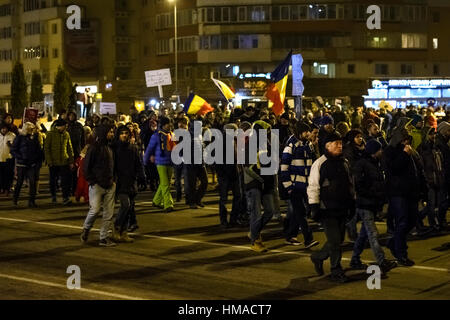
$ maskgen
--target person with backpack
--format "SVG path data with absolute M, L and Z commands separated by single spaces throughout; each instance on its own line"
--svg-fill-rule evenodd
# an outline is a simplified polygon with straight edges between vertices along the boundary
M 171 156 L 171 152 L 174 146 L 174 143 L 172 139 L 171 122 L 169 118 L 161 116 L 159 126 L 160 124 L 159 130 L 153 134 L 151 138 L 145 153 L 143 162 L 146 164 L 150 161 L 156 164 L 160 183 L 152 201 L 154 206 L 163 209 L 167 213 L 173 211 L 174 207 L 174 202 L 170 190 L 170 184 L 173 171 Z

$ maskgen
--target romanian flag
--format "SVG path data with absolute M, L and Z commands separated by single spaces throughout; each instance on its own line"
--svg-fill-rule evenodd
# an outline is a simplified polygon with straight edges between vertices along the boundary
M 205 115 L 205 114 L 214 110 L 212 106 L 209 104 L 202 98 L 192 93 L 191 93 L 186 102 L 185 101 L 184 112 L 187 114 Z
M 219 89 L 227 100 L 229 100 L 235 97 L 235 95 L 234 91 L 223 82 L 222 81 L 211 78 L 211 79 Z
M 275 115 L 281 115 L 284 111 L 284 105 L 289 69 L 292 63 L 292 49 L 285 59 L 274 71 L 271 75 L 271 82 L 267 89 L 265 96 L 269 99 L 269 108 L 272 104 L 272 110 Z

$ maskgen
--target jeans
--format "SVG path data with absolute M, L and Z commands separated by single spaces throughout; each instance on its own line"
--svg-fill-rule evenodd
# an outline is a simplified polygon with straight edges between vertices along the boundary
M 135 199 L 136 195 L 134 194 L 124 194 L 122 193 L 117 195 L 121 205 L 117 214 L 117 215 L 115 222 L 115 226 L 117 230 L 118 228 L 120 233 L 127 230 L 131 212 L 132 212 L 135 204 Z
M 157 165 L 157 168 L 159 176 L 160 183 L 152 201 L 154 205 L 164 207 L 164 209 L 173 208 L 174 204 L 170 190 L 170 183 L 173 169 L 172 166 L 166 165 Z
M 239 213 L 241 209 L 241 198 L 239 182 L 235 176 L 228 176 L 225 172 L 219 171 L 217 173 L 218 180 L 220 200 L 219 201 L 219 212 L 220 220 L 221 224 L 226 225 L 228 222 L 227 218 L 228 212 L 226 206 L 225 206 L 228 199 L 228 192 L 231 188 L 232 194 L 232 207 L 230 215 L 230 224 L 236 223 Z
M 378 232 L 375 223 L 375 213 L 369 210 L 356 208 L 357 215 L 361 218 L 362 224 L 360 232 L 356 241 L 355 242 L 353 250 L 352 261 L 360 261 L 360 256 L 364 249 L 368 239 L 374 255 L 379 265 L 384 261 L 385 255 L 383 250 L 378 241 Z
M 189 164 L 191 165 L 184 165 L 185 190 L 186 197 L 186 201 L 188 205 L 199 204 L 204 196 L 206 192 L 208 184 L 207 172 L 205 166 L 201 165 L 195 165 Z M 200 185 L 198 188 L 196 187 L 198 178 L 200 181 Z
M 0 190 L 5 191 L 10 191 L 13 182 L 14 174 L 14 159 L 7 159 L 6 162 L 0 162 Z
M 37 188 L 36 171 L 38 170 L 38 166 L 30 167 L 17 166 L 17 182 L 14 191 L 14 200 L 18 200 L 23 183 L 25 178 L 27 178 L 29 182 L 29 201 L 34 201 L 36 197 L 36 186 Z
M 387 245 L 392 252 L 395 258 L 400 259 L 407 258 L 407 236 L 416 223 L 418 212 L 418 201 L 402 197 L 392 197 L 390 200 L 390 210 L 394 218 L 395 226 L 394 233 L 394 237 L 390 239 Z
M 89 186 L 89 211 L 85 220 L 84 225 L 84 229 L 89 231 L 93 226 L 98 215 L 103 208 L 102 213 L 103 218 L 102 223 L 100 230 L 100 240 L 106 239 L 108 235 L 108 231 L 112 228 L 112 222 L 114 214 L 115 194 L 116 185 L 114 184 L 108 189 L 103 188 L 97 184 Z
M 56 190 L 58 178 L 61 177 L 61 185 L 63 198 L 64 200 L 68 199 L 70 195 L 71 185 L 71 181 L 72 173 L 68 165 L 64 166 L 53 166 L 49 167 L 50 173 L 50 192 L 52 197 L 56 197 Z
M 271 219 L 274 213 L 274 208 L 273 193 L 262 194 L 262 191 L 258 189 L 251 189 L 246 191 L 247 201 L 247 208 L 249 212 L 250 218 L 250 233 L 252 245 L 259 236 L 261 232 L 264 227 Z M 261 208 L 261 203 L 264 208 L 264 213 L 262 213 Z
M 341 262 L 342 252 L 341 245 L 345 238 L 345 215 L 337 217 L 326 216 L 328 213 L 324 213 L 325 216 L 322 220 L 322 226 L 323 226 L 327 241 L 319 251 L 314 252 L 311 256 L 312 258 L 317 259 L 323 261 L 330 258 L 331 274 L 337 274 L 342 273 L 342 267 L 340 263 Z
M 92 103 L 88 103 L 90 104 L 84 104 L 84 107 L 82 115 L 83 118 L 87 118 L 90 114 L 91 109 L 92 105 Z
M 429 188 L 428 192 L 427 201 L 426 207 L 420 212 L 419 217 L 420 223 L 426 217 L 428 217 L 429 226 L 433 227 L 439 224 L 439 214 L 438 216 L 439 205 L 442 201 L 440 197 L 442 196 L 442 194 L 441 190 L 437 189 Z
M 313 239 L 313 235 L 308 225 L 306 217 L 306 209 L 303 201 L 307 198 L 306 190 L 293 190 L 290 195 L 290 199 L 288 200 L 291 210 L 287 210 L 287 216 L 284 222 L 284 232 L 287 240 L 297 237 L 300 227 L 306 244 L 310 243 Z

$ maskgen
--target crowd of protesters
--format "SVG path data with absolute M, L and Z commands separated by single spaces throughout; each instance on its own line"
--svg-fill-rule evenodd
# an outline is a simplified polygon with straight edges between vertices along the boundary
M 323 262 L 330 257 L 331 279 L 340 282 L 348 281 L 341 265 L 342 244 L 347 232 L 354 245 L 350 267 L 364 270 L 367 266 L 359 258 L 368 241 L 381 271 L 387 272 L 398 264 L 411 267 L 415 263 L 408 256 L 407 235 L 414 231 L 418 236 L 446 231 L 450 191 L 450 113 L 443 107 L 409 107 L 391 110 L 383 107 L 377 110 L 360 107 L 323 106 L 305 107 L 300 118 L 287 108 L 282 115 L 276 116 L 265 105 L 225 110 L 219 107 L 203 116 L 187 115 L 182 111 L 169 108 L 139 112 L 132 106 L 128 115 L 107 116 L 91 115 L 82 124 L 74 111 L 62 111 L 49 129 L 27 122 L 17 129 L 10 114 L 0 114 L 0 192 L 7 197 L 12 197 L 13 204 L 17 207 L 22 186 L 26 182 L 29 188 L 28 206 L 35 209 L 41 168 L 44 163 L 49 167 L 51 201 L 57 203 L 58 190 L 62 191 L 62 205 L 67 206 L 82 199 L 90 205 L 80 240 L 86 243 L 97 216 L 101 213 L 100 246 L 114 246 L 119 242 L 134 242 L 129 233 L 139 228 L 135 210 L 135 200 L 138 193 L 148 188 L 153 194 L 153 206 L 169 214 L 184 197 L 186 205 L 193 209 L 204 206 L 202 201 L 208 188 L 208 172 L 218 179 L 217 192 L 219 196 L 218 220 L 223 228 L 246 227 L 252 250 L 259 252 L 267 251 L 262 238 L 262 231 L 267 223 L 274 218 L 282 221 L 286 244 L 310 248 L 319 244 L 314 238 L 310 219 L 320 223 L 326 236 L 326 242 L 320 250 L 312 252 L 311 259 L 318 274 L 323 275 Z M 230 129 L 278 131 L 280 167 L 277 174 L 261 174 L 264 167 L 260 158 L 271 153 L 271 145 L 257 151 L 256 162 L 214 164 L 196 163 L 193 158 L 196 152 L 202 152 L 206 145 L 203 136 L 212 128 L 223 131 Z M 191 162 L 173 164 L 171 152 L 179 139 L 173 133 L 176 128 L 189 131 L 192 142 Z M 375 221 L 385 219 L 390 236 L 387 246 L 397 262 L 386 259 L 379 241 Z M 225 208 L 230 190 L 232 194 L 231 213 Z M 199 123 L 202 129 L 200 135 L 195 136 L 194 123 Z M 116 200 L 121 203 L 117 213 L 113 212 Z M 282 212 L 282 200 L 287 204 L 287 212 Z M 172 196 L 172 183 L 175 188 L 175 202 Z M 301 231 L 303 243 L 297 239 Z M 248 139 L 242 143 L 248 149 Z M 358 221 L 363 222 L 358 233 Z

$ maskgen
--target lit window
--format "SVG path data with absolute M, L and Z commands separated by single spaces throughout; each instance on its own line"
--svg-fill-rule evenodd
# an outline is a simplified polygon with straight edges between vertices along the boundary
M 433 49 L 438 49 L 438 38 L 433 38 Z

